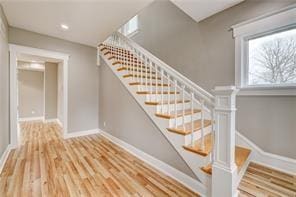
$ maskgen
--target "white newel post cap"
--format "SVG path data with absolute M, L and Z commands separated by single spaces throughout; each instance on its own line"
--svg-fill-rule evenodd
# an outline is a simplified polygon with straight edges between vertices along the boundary
M 213 90 L 213 91 L 215 98 L 215 109 L 217 110 L 221 109 L 236 110 L 235 103 L 236 105 L 236 96 L 239 90 L 239 89 L 234 86 L 216 86 Z

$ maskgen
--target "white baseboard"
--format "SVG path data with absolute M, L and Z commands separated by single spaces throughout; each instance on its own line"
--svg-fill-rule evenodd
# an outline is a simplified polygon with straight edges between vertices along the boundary
M 203 196 L 207 195 L 206 194 L 206 189 L 204 185 L 198 181 L 178 170 L 148 154 L 125 142 L 120 139 L 117 138 L 104 131 L 100 130 L 100 134 L 105 137 L 112 142 L 121 147 L 133 155 L 137 157 L 150 165 L 165 174 L 176 180 L 191 189 L 191 190 L 196 192 Z
M 6 161 L 8 157 L 11 150 L 12 150 L 12 146 L 9 144 L 6 148 L 2 155 L 0 159 L 0 174 L 1 174 L 4 167 Z
M 61 121 L 59 120 L 61 119 L 56 119 L 56 123 L 60 125 L 59 126 L 63 128 L 63 125 Z
M 296 175 L 296 160 L 286 157 L 266 152 L 259 147 L 254 143 L 243 135 L 237 131 L 236 132 L 236 144 L 246 147 L 252 150 L 251 156 L 251 160 L 257 163 L 262 164 L 275 169 L 291 174 Z
M 56 118 L 54 119 L 44 119 L 44 122 L 47 123 L 55 122 L 58 123 L 58 119 Z
M 64 139 L 67 139 L 76 137 L 87 136 L 85 135 L 99 134 L 100 132 L 100 130 L 98 129 L 91 129 L 93 130 L 88 130 L 75 132 L 67 133 L 64 134 Z
M 33 121 L 42 120 L 43 122 L 44 118 L 45 117 L 41 116 L 39 117 L 30 117 L 20 118 L 17 120 L 22 122 L 25 121 Z

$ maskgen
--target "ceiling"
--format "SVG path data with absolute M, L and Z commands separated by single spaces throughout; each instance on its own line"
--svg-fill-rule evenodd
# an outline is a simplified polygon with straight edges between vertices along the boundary
M 28 1 L 7 1 L 1 2 L 6 16 L 8 20 L 9 25 L 15 27 L 55 37 L 95 47 L 109 36 L 113 32 L 153 1 L 154 0 L 88 0 L 46 1 L 42 0 Z M 171 0 L 173 3 L 198 22 L 216 13 L 239 3 L 244 0 Z M 65 31 L 61 28 L 61 24 L 65 24 L 69 26 L 69 29 Z
M 188 15 L 193 18 L 196 22 L 200 22 L 200 21 L 213 15 L 221 11 L 231 7 L 245 0 L 171 0 L 174 4 L 182 10 Z
M 60 1 L 40 1 L 6 1 L 1 3 L 10 26 L 16 27 L 43 34 L 71 41 L 95 47 L 101 42 L 105 40 L 107 36 L 119 28 L 123 24 L 138 13 L 142 9 L 154 0 L 99 0 L 93 1 L 89 0 L 81 1 L 74 0 Z M 70 27 L 67 31 L 64 30 L 59 26 L 64 23 Z

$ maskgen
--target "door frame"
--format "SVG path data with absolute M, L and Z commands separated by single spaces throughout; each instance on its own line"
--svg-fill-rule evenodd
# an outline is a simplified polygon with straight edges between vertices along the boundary
M 17 70 L 17 56 L 20 54 L 25 54 L 39 56 L 61 60 L 63 68 L 63 136 L 66 136 L 68 132 L 68 65 L 69 55 L 67 54 L 53 51 L 35 48 L 13 44 L 9 44 L 10 64 L 10 143 L 12 147 L 16 148 L 19 143 L 19 136 L 17 108 L 17 99 L 18 94 L 17 89 L 18 85 Z

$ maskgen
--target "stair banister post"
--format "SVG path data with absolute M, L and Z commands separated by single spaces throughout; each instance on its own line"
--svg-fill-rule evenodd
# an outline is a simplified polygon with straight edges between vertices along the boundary
M 235 163 L 235 118 L 236 106 L 236 95 L 238 91 L 235 86 L 223 86 L 219 87 L 215 87 L 214 91 L 215 99 L 215 106 L 214 110 L 215 118 L 214 117 L 215 125 L 215 130 L 214 155 L 212 167 L 212 197 L 220 197 L 223 193 L 223 196 L 231 197 L 235 197 L 238 195 L 237 188 L 235 183 L 237 175 L 237 167 Z

